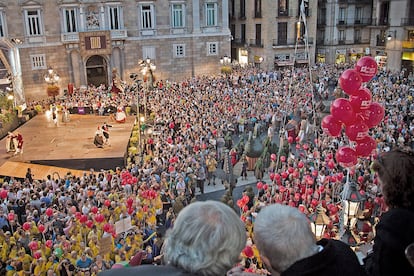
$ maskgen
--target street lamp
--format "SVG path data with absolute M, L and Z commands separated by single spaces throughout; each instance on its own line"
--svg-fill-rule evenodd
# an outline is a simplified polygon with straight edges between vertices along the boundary
M 388 41 L 392 40 L 394 38 L 395 40 L 396 36 L 396 30 L 392 30 L 394 31 L 389 31 L 387 38 Z
M 47 70 L 47 73 L 44 75 L 44 79 L 47 84 L 47 92 L 48 96 L 52 96 L 55 98 L 59 93 L 59 89 L 58 82 L 60 78 L 58 74 L 51 68 L 53 67 L 49 67 Z
M 220 58 L 221 69 L 221 73 L 228 74 L 230 74 L 232 70 L 231 65 L 231 58 L 226 55 L 225 56 Z
M 230 64 L 231 62 L 231 58 L 226 55 L 224 57 L 220 58 L 220 63 L 225 66 Z
M 345 231 L 341 239 L 343 241 L 351 246 L 356 246 L 357 242 L 353 234 L 352 235 L 352 230 L 355 226 L 357 220 L 359 209 L 361 203 L 364 199 L 357 189 L 357 184 L 354 182 L 348 182 L 345 187 L 345 191 L 343 203 L 343 218 Z
M 144 89 L 144 115 L 146 121 L 147 107 L 147 101 L 146 90 L 151 90 L 154 86 L 154 77 L 153 73 L 156 69 L 156 66 L 152 63 L 150 58 L 148 56 L 144 61 L 140 61 L 139 64 L 142 68 L 141 72 L 143 76 L 144 82 L 146 78 L 146 89 Z
M 322 238 L 327 225 L 329 224 L 330 220 L 328 216 L 326 215 L 325 210 L 320 203 L 317 207 L 315 212 L 310 216 L 311 226 L 312 231 L 315 235 L 318 240 Z

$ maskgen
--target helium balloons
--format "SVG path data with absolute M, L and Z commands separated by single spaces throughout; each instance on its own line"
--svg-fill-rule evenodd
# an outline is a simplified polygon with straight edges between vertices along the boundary
M 55 253 L 53 254 L 59 258 L 61 258 L 63 254 L 63 250 L 62 249 L 58 247 L 58 248 L 55 249 L 53 253 Z
M 88 219 L 87 215 L 81 215 L 80 220 L 79 218 L 80 223 L 84 224 Z
M 107 207 L 109 207 L 111 205 L 111 201 L 107 199 L 104 201 L 104 205 Z
M 355 150 L 358 156 L 365 157 L 369 156 L 373 151 L 376 147 L 376 142 L 371 136 L 367 136 L 362 139 L 363 140 L 358 141 L 357 146 L 356 144 Z
M 258 182 L 257 185 L 257 189 L 259 189 L 259 190 L 263 188 L 263 183 L 262 182 Z
M 37 260 L 41 258 L 42 255 L 40 251 L 36 251 L 36 253 L 35 251 L 33 255 L 34 259 L 38 259 Z
M 53 214 L 53 209 L 51 208 L 47 208 L 45 212 L 45 214 L 49 217 L 51 217 Z
M 360 88 L 357 95 L 352 95 L 349 100 L 352 107 L 355 113 L 368 109 L 368 108 L 371 103 L 372 99 L 372 95 L 369 89 L 365 88 Z
M 339 98 L 332 102 L 330 109 L 331 115 L 336 119 L 341 122 L 342 122 L 347 125 L 351 124 L 355 121 L 356 117 L 355 113 L 348 99 L 343 98 Z
M 9 213 L 8 215 L 8 219 L 9 221 L 13 221 L 15 217 L 15 214 L 13 213 Z
M 288 143 L 291 144 L 294 142 L 294 138 L 291 136 L 289 136 L 288 139 Z
M 341 122 L 331 115 L 328 115 L 324 117 L 322 121 L 322 128 L 324 132 L 330 136 L 335 137 L 339 136 L 341 134 L 342 124 Z
M 367 82 L 371 80 L 376 74 L 378 69 L 378 66 L 374 58 L 373 58 L 369 56 L 365 56 L 361 58 L 357 61 L 355 68 L 355 69 L 360 75 L 362 79 L 362 82 Z
M 385 111 L 382 105 L 376 102 L 372 102 L 369 106 L 368 109 L 363 112 L 364 121 L 370 129 L 371 128 L 377 126 L 382 120 L 384 116 L 385 112 Z
M 354 166 L 357 162 L 357 154 L 354 149 L 351 148 L 347 146 L 343 146 L 338 149 L 336 153 L 336 159 L 341 166 L 344 167 L 350 167 Z
M 0 192 L 0 196 L 2 199 L 6 199 L 8 195 L 8 191 L 4 189 L 3 188 Z
M 103 222 L 105 218 L 104 215 L 100 214 L 97 214 L 95 217 L 95 221 L 99 223 L 102 223 Z
M 44 233 L 45 230 L 45 226 L 41 224 L 38 225 L 38 230 L 40 233 Z
M 46 247 L 51 248 L 53 247 L 53 241 L 51 240 L 47 240 L 45 243 Z
M 92 228 L 94 224 L 93 221 L 89 220 L 87 220 L 85 224 L 90 230 Z
M 92 206 L 91 208 L 91 212 L 94 214 L 95 214 L 99 211 L 98 210 L 97 206 Z
M 30 249 L 30 250 L 35 251 L 39 248 L 39 245 L 37 241 L 31 241 L 28 245 Z
M 272 153 L 270 157 L 272 161 L 276 161 L 277 156 L 275 155 L 277 154 Z
M 369 129 L 367 125 L 363 122 L 357 122 L 353 124 L 346 127 L 345 132 L 349 139 L 349 140 L 353 141 L 357 141 L 361 140 L 367 136 L 368 134 Z
M 27 231 L 31 229 L 31 224 L 29 222 L 25 222 L 22 227 L 23 227 L 24 230 Z
M 303 161 L 299 161 L 297 165 L 298 168 L 303 168 L 304 166 L 304 165 Z
M 360 87 L 362 83 L 362 78 L 358 72 L 356 70 L 352 69 L 346 69 L 341 75 L 339 79 L 339 82 L 340 86 L 344 91 L 346 93 L 349 95 L 352 95 L 357 92 Z
M 285 156 L 281 156 L 280 159 L 281 162 L 286 162 L 286 157 Z

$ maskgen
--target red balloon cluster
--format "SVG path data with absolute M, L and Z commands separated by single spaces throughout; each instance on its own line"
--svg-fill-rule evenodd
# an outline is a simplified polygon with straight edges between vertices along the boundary
M 351 167 L 355 165 L 358 157 L 368 157 L 376 147 L 376 143 L 374 139 L 369 136 L 369 129 L 378 125 L 383 119 L 385 112 L 384 108 L 379 103 L 373 102 L 371 92 L 366 88 L 360 85 L 371 80 L 377 74 L 377 63 L 372 57 L 364 56 L 357 63 L 354 69 L 345 70 L 341 75 L 339 79 L 339 83 L 341 88 L 350 98 L 337 98 L 331 105 L 330 110 L 331 114 L 324 117 L 322 121 L 322 128 L 325 133 L 333 137 L 341 136 L 343 127 L 345 127 L 345 133 L 349 140 L 356 143 L 355 148 L 348 146 L 340 147 L 337 151 L 335 156 L 338 163 L 344 167 Z

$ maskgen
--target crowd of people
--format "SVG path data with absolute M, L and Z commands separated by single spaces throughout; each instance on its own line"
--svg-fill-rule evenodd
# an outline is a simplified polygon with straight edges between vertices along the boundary
M 264 228 L 276 225 L 277 220 L 264 221 L 265 206 L 277 204 L 288 206 L 301 214 L 301 218 L 312 215 L 320 204 L 324 207 L 331 221 L 323 235 L 324 239 L 337 239 L 341 204 L 340 192 L 346 180 L 358 182 L 358 189 L 366 198 L 361 216 L 362 224 L 355 228 L 353 233 L 360 243 L 369 242 L 387 228 L 378 223 L 376 236 L 374 227 L 388 207 L 397 207 L 410 210 L 406 217 L 412 216 L 412 181 L 407 182 L 403 193 L 386 198 L 387 192 L 379 187 L 377 178 L 369 166 L 382 154 L 398 146 L 413 147 L 414 123 L 413 80 L 402 73 L 380 72 L 367 86 L 372 91 L 373 100 L 386 106 L 386 115 L 380 126 L 370 131 L 377 142 L 376 152 L 368 158 L 361 158 L 353 169 L 345 169 L 336 164 L 334 157 L 335 149 L 347 142 L 344 137 L 332 138 L 318 130 L 324 102 L 341 95 L 336 82 L 344 68 L 326 65 L 313 67 L 310 75 L 308 68 L 289 68 L 272 71 L 264 71 L 257 68 L 241 68 L 226 76 L 200 76 L 177 82 L 159 81 L 146 100 L 153 123 L 161 130 L 145 139 L 143 159 L 134 159 L 124 168 L 87 172 L 81 178 L 67 174 L 64 179 L 34 179 L 28 174 L 25 179 L 5 178 L 1 185 L 0 234 L 2 270 L 5 275 L 92 275 L 116 266 L 140 266 L 146 264 L 161 264 L 163 258 L 172 265 L 184 270 L 203 275 L 219 275 L 236 263 L 233 255 L 242 256 L 244 261 L 231 274 L 244 273 L 300 275 L 294 262 L 309 256 L 326 247 L 343 248 L 334 242 L 297 244 L 310 247 L 308 256 L 289 256 L 290 263 L 282 265 L 276 256 L 277 245 L 268 243 L 274 233 L 264 235 L 265 230 L 254 226 L 257 221 Z M 232 163 L 243 162 L 242 178 L 246 178 L 247 162 L 243 152 L 236 150 L 232 138 L 245 136 L 255 129 L 261 129 L 271 140 L 279 139 L 280 145 L 288 144 L 289 154 L 282 160 L 280 155 L 264 171 L 272 178 L 270 183 L 257 183 L 258 193 L 254 193 L 252 187 L 247 188 L 242 201 L 235 201 L 231 196 L 222 197 L 225 204 L 239 213 L 244 226 L 244 238 L 235 236 L 245 247 L 242 251 L 237 244 L 232 253 L 222 252 L 231 263 L 226 263 L 217 271 L 212 269 L 220 264 L 217 260 L 200 260 L 202 253 L 190 252 L 183 244 L 200 242 L 196 249 L 211 251 L 207 245 L 223 251 L 225 238 L 218 243 L 212 243 L 216 237 L 209 228 L 196 237 L 176 237 L 190 228 L 180 217 L 196 198 L 196 192 L 204 193 L 204 185 L 223 185 L 215 177 L 215 169 L 223 165 L 227 153 L 226 148 L 230 150 Z M 132 107 L 136 101 L 133 85 L 118 94 L 110 93 L 105 86 L 76 91 L 56 104 L 69 110 L 74 107 L 90 107 L 94 114 L 105 115 L 110 107 Z M 379 264 L 384 256 L 375 255 L 368 270 L 374 275 L 388 275 Z M 377 169 L 380 177 L 397 172 L 382 165 L 385 170 Z M 163 249 L 165 229 L 171 236 L 170 244 Z M 288 237 L 285 242 L 308 234 L 301 227 L 300 234 Z M 217 213 L 205 218 L 207 228 L 212 219 L 221 216 Z M 299 138 L 287 143 L 287 131 Z M 347 262 L 352 270 L 354 260 L 350 256 Z M 413 241 L 409 235 L 401 246 Z M 397 262 L 405 257 L 400 254 L 395 254 Z M 256 235 L 260 241 L 257 245 L 252 242 Z M 397 180 L 386 178 L 390 186 Z M 402 204 L 388 200 L 395 197 Z M 32 102 L 34 106 L 47 103 Z M 171 242 L 173 238 L 184 243 Z M 102 128 L 97 131 L 104 136 Z M 214 257 L 223 256 L 216 252 Z

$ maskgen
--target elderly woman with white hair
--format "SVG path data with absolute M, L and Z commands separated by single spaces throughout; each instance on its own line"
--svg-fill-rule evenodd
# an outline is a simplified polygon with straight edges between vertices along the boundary
M 185 207 L 179 214 L 172 229 L 167 232 L 164 248 L 164 263 L 167 265 L 153 266 L 147 265 L 128 268 L 113 269 L 100 273 L 104 276 L 117 275 L 127 276 L 130 275 L 149 275 L 153 276 L 162 275 L 193 275 L 210 276 L 223 275 L 237 263 L 241 252 L 245 246 L 246 242 L 246 231 L 244 225 L 236 213 L 228 206 L 223 203 L 216 201 L 207 201 L 203 202 L 195 202 Z

